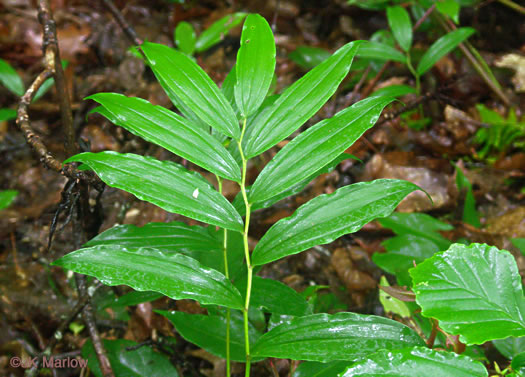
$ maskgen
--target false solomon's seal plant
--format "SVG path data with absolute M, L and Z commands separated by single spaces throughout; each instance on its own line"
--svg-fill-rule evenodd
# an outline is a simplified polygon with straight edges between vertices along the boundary
M 246 376 L 250 376 L 250 364 L 269 357 L 326 362 L 341 360 L 352 361 L 381 349 L 398 350 L 425 345 L 423 340 L 410 328 L 396 321 L 376 316 L 351 313 L 315 314 L 302 296 L 280 282 L 259 277 L 255 273 L 260 266 L 332 241 L 343 235 L 356 231 L 373 219 L 388 216 L 405 196 L 419 188 L 410 182 L 384 179 L 344 186 L 327 195 L 321 195 L 300 206 L 293 215 L 274 224 L 250 253 L 248 239 L 251 212 L 300 191 L 310 181 L 345 158 L 344 151 L 374 124 L 391 98 L 379 97 L 367 98 L 310 127 L 282 148 L 260 173 L 251 187 L 246 186 L 247 163 L 294 133 L 325 104 L 348 73 L 361 41 L 348 43 L 280 94 L 267 97 L 274 76 L 276 51 L 273 35 L 266 19 L 252 13 L 245 20 L 236 64 L 220 89 L 190 57 L 170 47 L 146 42 L 140 47 L 148 64 L 182 116 L 172 111 L 140 99 L 113 93 L 100 93 L 88 97 L 101 105 L 94 110 L 122 127 L 150 142 L 154 143 L 216 175 L 218 190 L 199 174 L 176 163 L 138 155 L 112 152 L 82 153 L 70 158 L 66 162 L 79 162 L 95 171 L 103 181 L 164 209 L 210 225 L 190 226 L 180 222 L 148 224 L 142 228 L 126 225 L 114 227 L 91 240 L 86 245 L 54 262 L 58 266 L 95 277 L 107 285 L 127 285 L 137 290 L 158 292 L 173 299 L 194 299 L 207 308 L 208 315 L 195 315 L 179 312 L 159 312 L 170 320 L 183 337 L 210 352 L 227 359 L 228 376 L 230 360 L 246 362 Z M 240 187 L 240 195 L 231 203 L 221 193 L 224 180 L 236 181 Z M 256 325 L 253 317 L 262 312 L 273 314 L 269 327 Z

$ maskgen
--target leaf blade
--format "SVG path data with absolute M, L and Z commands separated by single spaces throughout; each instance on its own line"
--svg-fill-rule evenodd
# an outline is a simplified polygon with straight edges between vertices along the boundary
M 393 6 L 387 8 L 387 17 L 389 25 L 395 38 L 399 45 L 405 52 L 409 51 L 412 44 L 412 36 L 413 38 L 412 27 L 410 17 L 407 11 L 403 7 L 399 6 Z
M 192 299 L 204 304 L 210 304 L 221 305 L 235 309 L 242 309 L 243 305 L 240 293 L 224 275 L 215 270 L 209 269 L 204 267 L 194 259 L 182 254 L 168 254 L 157 249 L 137 248 L 126 249 L 118 246 L 97 246 L 80 249 L 68 254 L 52 263 L 52 265 L 59 266 L 83 274 L 94 276 L 106 285 L 112 286 L 125 284 L 139 291 L 150 291 L 159 292 L 173 299 Z
M 422 308 L 422 316 L 438 319 L 442 329 L 452 334 L 460 335 L 460 340 L 467 344 L 481 344 L 487 341 L 512 336 L 525 336 L 525 302 L 521 280 L 514 257 L 507 251 L 483 244 L 472 244 L 468 246 L 454 243 L 448 250 L 437 254 L 409 271 L 413 281 L 417 302 Z
M 315 114 L 332 95 L 348 72 L 355 54 L 361 41 L 355 41 L 347 44 L 335 52 L 332 56 L 310 71 L 284 91 L 272 105 L 268 111 L 261 112 L 253 121 L 249 135 L 245 140 L 244 150 L 247 158 L 251 158 L 265 151 L 294 132 L 308 119 Z
M 468 27 L 462 27 L 443 36 L 433 43 L 423 56 L 418 64 L 416 71 L 420 76 L 427 72 L 435 63 L 469 37 L 475 33 L 475 29 Z
M 237 80 L 234 90 L 236 102 L 242 116 L 246 118 L 253 113 L 259 108 L 266 96 L 270 87 L 274 73 L 276 63 L 275 58 L 276 52 L 274 39 L 272 31 L 266 20 L 261 16 L 257 14 L 249 14 L 245 21 L 241 38 L 241 46 L 237 54 L 236 73 Z
M 363 133 L 374 125 L 385 106 L 391 102 L 392 98 L 378 97 L 369 97 L 340 112 L 333 117 L 318 123 L 296 137 L 278 152 L 276 156 L 270 161 L 258 176 L 250 191 L 249 199 L 252 204 L 274 197 L 310 176 L 319 167 L 329 163 L 340 155 L 358 139 Z
M 342 312 L 333 315 L 325 314 L 317 314 L 296 318 L 287 323 L 277 326 L 262 336 L 254 346 L 252 352 L 254 356 L 313 361 L 328 362 L 338 360 L 349 360 L 353 361 L 359 357 L 375 352 L 379 348 L 386 348 L 393 349 L 419 345 L 423 345 L 423 341 L 413 330 L 398 322 L 378 316 Z
M 108 119 L 147 141 L 154 143 L 184 158 L 221 177 L 239 182 L 241 178 L 240 170 L 237 163 L 228 151 L 211 135 L 198 129 L 188 120 L 160 106 L 155 106 L 142 99 L 114 93 L 99 93 L 86 98 L 95 101 L 104 107 L 111 115 Z M 100 114 L 107 116 L 106 112 Z
M 129 191 L 138 198 L 152 203 L 167 211 L 180 214 L 200 221 L 232 230 L 242 232 L 243 222 L 240 216 L 231 204 L 219 193 L 201 176 L 197 173 L 188 171 L 184 167 L 169 161 L 160 161 L 153 158 L 130 154 L 122 154 L 114 152 L 107 152 L 93 153 L 87 152 L 69 158 L 66 162 L 76 161 L 85 163 L 92 168 L 107 185 Z M 193 196 L 197 188 L 197 199 Z
M 359 56 L 365 58 L 377 59 L 386 61 L 390 60 L 406 64 L 406 58 L 404 54 L 397 50 L 393 47 L 383 43 L 369 41 L 365 41 L 361 46 L 357 54 Z
M 172 92 L 192 111 L 201 119 L 210 126 L 235 139 L 239 139 L 240 133 L 238 122 L 232 107 L 216 85 L 198 64 L 183 53 L 164 45 L 147 42 L 140 46 L 148 60 L 150 66 L 167 92 Z
M 439 352 L 431 349 L 420 347 L 414 347 L 397 350 L 382 350 L 372 355 L 361 361 L 355 363 L 347 369 L 344 373 L 340 374 L 341 377 L 354 377 L 395 376 L 421 376 L 428 375 L 430 370 L 433 377 L 447 377 L 451 376 L 460 377 L 487 377 L 488 373 L 485 367 L 479 362 L 473 360 L 469 357 L 455 354 L 450 352 Z
M 241 12 L 237 12 L 226 16 L 218 20 L 200 34 L 200 35 L 197 39 L 195 48 L 197 52 L 201 52 L 206 50 L 213 46 L 221 41 L 226 33 L 233 28 L 238 25 L 246 17 L 246 13 Z
M 261 265 L 300 252 L 316 245 L 328 243 L 345 234 L 354 232 L 373 219 L 389 215 L 403 198 L 409 193 L 420 188 L 410 182 L 395 180 L 381 179 L 370 182 L 363 182 L 343 187 L 328 195 L 321 195 L 298 208 L 292 216 L 281 220 L 274 224 L 260 240 L 252 254 L 252 264 Z
M 14 94 L 18 96 L 22 96 L 25 92 L 24 85 L 21 78 L 16 71 L 6 60 L 0 59 L 0 82 L 10 91 Z

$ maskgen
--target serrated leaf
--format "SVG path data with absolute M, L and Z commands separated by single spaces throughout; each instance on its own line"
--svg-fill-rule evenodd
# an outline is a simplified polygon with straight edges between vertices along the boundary
M 215 315 L 201 315 L 191 314 L 175 311 L 155 311 L 168 319 L 175 327 L 177 331 L 184 339 L 196 345 L 217 356 L 224 358 L 226 357 L 226 317 Z M 231 360 L 239 362 L 246 362 L 245 352 L 243 318 L 238 313 L 232 312 L 230 324 L 230 354 Z M 255 343 L 261 334 L 249 323 L 249 337 L 251 345 Z
M 16 71 L 6 60 L 0 59 L 0 83 L 4 86 L 10 91 L 17 96 L 23 96 L 25 91 L 24 85 L 20 77 Z
M 338 360 L 348 360 L 353 361 L 362 356 L 373 353 L 382 348 L 394 349 L 412 346 L 424 345 L 422 339 L 410 328 L 396 321 L 377 316 L 343 312 L 332 315 L 326 314 L 317 314 L 296 318 L 287 323 L 277 326 L 262 336 L 253 347 L 252 355 L 262 357 L 273 357 L 286 359 L 328 362 Z
M 177 46 L 181 51 L 191 56 L 195 50 L 196 42 L 196 36 L 195 31 L 192 25 L 187 22 L 183 21 L 178 23 L 176 27 L 174 33 L 174 39 Z
M 228 32 L 230 30 L 236 26 L 239 25 L 246 16 L 246 13 L 238 12 L 226 16 L 213 23 L 213 24 L 201 33 L 196 42 L 196 51 L 199 52 L 205 51 L 214 45 L 220 42 Z
M 251 188 L 249 199 L 250 203 L 260 202 L 274 197 L 310 176 L 314 172 L 321 166 L 330 162 L 335 159 L 348 148 L 367 130 L 373 126 L 379 117 L 384 107 L 391 102 L 393 98 L 377 97 L 370 97 L 356 103 L 350 107 L 341 111 L 331 118 L 320 122 L 299 135 L 280 150 L 277 154 L 266 166 L 259 175 Z
M 429 376 L 436 377 L 487 377 L 488 373 L 485 367 L 480 363 L 468 357 L 449 352 L 439 351 L 421 347 L 415 347 L 398 350 L 382 350 L 365 358 L 349 367 L 345 372 L 340 374 L 340 377 L 374 377 L 378 376 L 409 377 Z
M 406 64 L 406 56 L 402 53 L 393 47 L 383 43 L 367 41 L 362 43 L 356 55 L 363 58 L 376 59 L 386 61 L 390 60 Z
M 387 17 L 390 28 L 396 40 L 401 48 L 406 52 L 410 50 L 412 43 L 412 26 L 409 14 L 403 7 L 399 6 L 393 6 L 387 8 Z
M 305 69 L 311 69 L 320 64 L 331 56 L 330 52 L 324 49 L 315 47 L 305 46 L 299 46 L 292 52 L 288 56 L 289 58 L 301 67 Z
M 75 161 L 84 163 L 94 170 L 103 181 L 110 186 L 130 192 L 138 198 L 152 203 L 167 211 L 180 214 L 200 221 L 235 231 L 243 231 L 243 221 L 233 206 L 202 177 L 197 173 L 189 171 L 180 165 L 169 161 L 160 161 L 150 157 L 145 157 L 133 154 L 122 154 L 114 152 L 108 152 L 92 153 L 88 152 L 79 154 L 68 159 L 66 163 Z M 199 190 L 198 198 L 194 198 L 195 188 Z
M 245 136 L 244 152 L 247 158 L 251 158 L 267 150 L 280 141 L 289 136 L 317 112 L 332 95 L 349 71 L 352 61 L 361 41 L 355 41 L 345 45 L 335 52 L 332 56 L 310 71 L 284 91 L 267 111 L 263 111 L 250 122 L 249 131 Z
M 172 152 L 221 177 L 238 182 L 242 179 L 238 164 L 227 150 L 220 144 L 218 140 L 194 126 L 191 122 L 175 113 L 160 106 L 155 106 L 143 99 L 130 97 L 114 93 L 100 93 L 87 97 L 102 105 L 106 111 L 102 115 L 110 114 L 109 120 L 148 141 L 156 144 Z
M 358 230 L 364 225 L 377 218 L 389 215 L 403 198 L 411 192 L 420 189 L 415 185 L 407 181 L 383 179 L 359 183 L 343 187 L 328 195 L 320 195 L 298 208 L 292 216 L 279 221 L 271 227 L 258 243 L 252 255 L 252 264 L 257 265 L 265 264 L 302 251 L 314 246 L 331 242 L 341 236 Z
M 183 53 L 164 45 L 146 42 L 141 47 L 148 60 L 150 66 L 164 88 L 167 92 L 171 92 L 205 123 L 228 136 L 239 140 L 240 134 L 240 128 L 235 113 L 227 100 L 217 86 L 203 70 L 193 60 Z
M 444 56 L 457 47 L 461 43 L 473 34 L 475 33 L 475 29 L 468 27 L 463 27 L 444 35 L 431 45 L 422 57 L 416 69 L 418 75 L 422 75 L 428 71 L 432 66 Z
M 460 340 L 467 344 L 482 344 L 486 341 L 514 336 L 525 336 L 525 302 L 521 280 L 514 257 L 507 251 L 483 244 L 472 244 L 468 246 L 461 244 L 453 244 L 447 251 L 437 254 L 409 271 L 413 280 L 417 303 L 421 306 L 423 316 L 438 319 L 441 328 L 451 334 L 460 335 Z
M 170 254 L 157 249 L 139 248 L 126 248 L 118 246 L 103 245 L 80 249 L 68 254 L 51 264 L 58 266 L 80 273 L 96 277 L 103 283 L 111 286 L 125 284 L 139 291 L 152 291 L 161 293 L 173 299 L 192 299 L 204 304 L 216 304 L 240 310 L 243 306 L 241 296 L 238 291 L 223 274 L 217 271 L 204 267 L 194 259 L 182 254 Z
M 142 345 L 136 349 L 127 351 L 126 347 L 133 347 L 139 345 L 136 342 L 123 339 L 111 340 L 103 339 L 103 345 L 115 376 L 138 377 L 148 376 L 149 377 L 164 377 L 166 376 L 175 377 L 179 376 L 177 369 L 173 366 L 168 357 L 155 351 L 150 347 L 146 345 Z M 82 348 L 82 357 L 88 361 L 89 370 L 97 377 L 103 377 L 99 362 L 92 343 L 89 339 Z
M 494 340 L 492 342 L 499 352 L 508 359 L 514 359 L 512 358 L 525 350 L 525 337 L 507 337 L 509 338 Z
M 274 73 L 275 67 L 275 56 L 276 52 L 274 39 L 272 31 L 266 20 L 261 16 L 257 14 L 249 14 L 245 21 L 241 38 L 241 46 L 237 54 L 236 73 L 237 82 L 234 89 L 236 103 L 242 116 L 246 118 L 253 113 L 259 108 L 266 96 L 270 87 Z
M 281 282 L 271 279 L 265 279 L 258 276 L 253 276 L 251 295 L 250 306 L 256 308 L 262 308 L 271 313 L 298 316 L 302 316 L 310 313 L 308 304 L 302 296 L 294 290 Z M 246 292 L 246 278 L 236 280 L 235 285 L 245 298 Z

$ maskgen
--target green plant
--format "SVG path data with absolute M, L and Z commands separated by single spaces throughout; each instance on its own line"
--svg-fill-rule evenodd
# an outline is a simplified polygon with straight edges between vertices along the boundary
M 0 210 L 8 207 L 14 200 L 18 194 L 18 191 L 14 190 L 2 190 L 4 191 L 0 191 Z
M 240 24 L 247 14 L 242 12 L 238 12 L 226 16 L 216 21 L 205 30 L 197 37 L 194 28 L 190 23 L 183 21 L 178 23 L 174 31 L 174 41 L 179 50 L 189 55 L 193 55 L 195 52 L 200 53 L 205 51 L 221 41 L 226 34 L 233 28 Z
M 0 83 L 16 96 L 21 97 L 25 92 L 23 81 L 16 71 L 7 61 L 0 59 Z M 32 101 L 34 102 L 41 98 L 54 84 L 54 78 L 48 78 L 41 86 L 35 95 Z M 0 121 L 10 120 L 16 118 L 16 110 L 7 108 L 2 108 L 0 111 Z M 63 68 L 67 67 L 68 61 L 62 61 Z
M 502 116 L 497 112 L 488 108 L 481 104 L 476 105 L 476 106 L 482 122 L 489 127 L 481 127 L 475 134 L 473 142 L 481 147 L 477 152 L 479 159 L 490 159 L 492 154 L 497 153 L 502 154 L 511 147 L 514 146 L 523 148 L 525 145 L 523 141 L 525 136 L 525 120 L 518 120 L 515 110 L 511 109 L 506 118 Z
M 373 219 L 388 216 L 405 196 L 419 188 L 410 182 L 384 179 L 345 186 L 328 195 L 321 195 L 300 206 L 293 215 L 274 224 L 259 241 L 252 253 L 249 249 L 248 240 L 251 213 L 258 208 L 273 204 L 287 193 L 294 192 L 342 157 L 343 152 L 376 122 L 384 107 L 392 101 L 391 97 L 371 96 L 307 129 L 281 149 L 260 173 L 252 186 L 248 186 L 246 176 L 249 161 L 288 137 L 317 112 L 330 97 L 347 74 L 361 42 L 348 43 L 277 96 L 266 97 L 275 70 L 275 46 L 271 29 L 263 17 L 250 14 L 245 21 L 236 65 L 220 90 L 198 65 L 186 54 L 162 45 L 145 43 L 140 47 L 155 75 L 183 116 L 143 100 L 112 93 L 101 93 L 88 97 L 100 104 L 96 111 L 121 127 L 186 159 L 216 175 L 218 191 L 200 174 L 171 161 L 160 161 L 150 157 L 112 152 L 84 153 L 69 158 L 66 162 L 82 162 L 84 168 L 91 168 L 107 184 L 127 191 L 164 209 L 214 226 L 191 226 L 178 222 L 162 224 L 152 223 L 140 228 L 128 225 L 117 226 L 92 239 L 84 247 L 57 260 L 53 264 L 76 272 L 93 276 L 108 285 L 126 284 L 138 291 L 158 292 L 173 299 L 194 299 L 207 309 L 207 315 L 194 315 L 181 312 L 160 311 L 185 339 L 227 360 L 228 376 L 230 360 L 246 362 L 245 375 L 250 376 L 250 364 L 270 357 L 309 361 L 300 366 L 301 372 L 327 376 L 372 375 L 388 364 L 397 374 L 407 375 L 407 366 L 418 372 L 429 367 L 438 375 L 449 376 L 453 367 L 469 376 L 487 376 L 484 366 L 470 357 L 426 348 L 424 339 L 408 326 L 384 317 L 344 312 L 335 314 L 312 314 L 312 307 L 301 295 L 280 282 L 256 275 L 261 266 L 356 231 Z M 453 245 L 448 251 L 434 256 L 410 271 L 416 297 L 424 316 L 439 319 L 441 328 L 451 334 L 461 334 L 463 341 L 473 345 L 488 340 L 525 334 L 525 324 L 518 314 L 523 312 L 523 295 L 516 266 L 506 252 L 480 245 Z M 242 200 L 232 204 L 220 193 L 224 179 L 238 182 Z M 459 270 L 469 283 L 478 273 L 491 278 L 481 286 L 461 287 L 461 278 L 452 273 Z M 506 299 L 501 311 L 488 311 L 494 298 L 484 293 L 498 290 Z M 469 312 L 470 301 L 461 299 L 471 291 L 480 311 Z M 442 251 L 451 243 L 435 234 L 431 238 Z M 443 294 L 442 287 L 453 301 L 428 299 L 434 294 Z M 483 330 L 487 317 L 504 325 Z M 452 271 L 439 271 L 449 261 L 460 264 Z M 122 349 L 125 341 L 112 341 L 105 345 Z M 145 297 L 131 297 L 131 303 L 157 296 L 148 293 Z M 136 355 L 130 363 L 142 358 L 153 359 L 155 355 Z M 461 324 L 478 321 L 478 330 Z M 128 365 L 115 357 L 114 363 Z M 264 312 L 272 314 L 266 323 Z M 354 374 L 359 370 L 366 370 L 368 374 Z M 458 313 L 458 321 L 448 313 Z M 509 315 L 512 321 L 500 318 Z M 149 370 L 146 375 L 158 375 Z

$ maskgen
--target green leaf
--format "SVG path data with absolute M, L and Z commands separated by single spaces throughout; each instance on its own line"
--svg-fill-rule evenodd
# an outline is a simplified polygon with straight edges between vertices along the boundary
M 436 9 L 441 13 L 444 15 L 450 17 L 457 25 L 459 22 L 459 17 L 460 5 L 457 0 L 443 0 L 435 3 L 436 5 Z
M 295 254 L 314 246 L 331 242 L 341 236 L 358 230 L 364 225 L 377 218 L 389 215 L 406 195 L 420 188 L 410 182 L 398 180 L 381 179 L 375 181 L 359 183 L 343 187 L 328 195 L 320 195 L 298 208 L 292 216 L 279 221 L 271 227 L 258 243 L 252 255 L 252 265 L 262 265 L 289 255 Z
M 512 240 L 511 238 L 511 243 L 519 249 L 524 256 L 525 256 L 525 238 L 513 238 Z
M 105 116 L 109 113 L 109 120 L 148 141 L 156 144 L 184 158 L 221 177 L 238 182 L 242 179 L 238 164 L 227 150 L 222 146 L 220 142 L 209 134 L 194 126 L 191 122 L 175 113 L 160 106 L 155 106 L 145 100 L 114 93 L 99 93 L 86 98 L 95 101 L 102 105 L 106 111 L 100 114 Z
M 350 69 L 352 61 L 361 41 L 355 41 L 345 45 L 335 52 L 332 56 L 310 71 L 284 91 L 270 107 L 267 111 L 263 111 L 251 121 L 244 139 L 246 140 L 244 148 L 247 158 L 251 158 L 267 150 L 280 141 L 289 136 L 317 112 L 333 94 Z
M 401 317 L 409 318 L 411 315 L 410 311 L 406 303 L 390 295 L 382 289 L 379 289 L 379 300 L 384 309 L 385 313 L 392 313 Z M 390 286 L 385 276 L 381 276 L 380 285 L 384 287 L 388 287 Z
M 265 201 L 279 194 L 305 179 L 322 166 L 335 159 L 348 148 L 367 130 L 373 126 L 379 117 L 384 107 L 391 102 L 393 98 L 377 97 L 370 97 L 356 103 L 350 107 L 341 111 L 331 118 L 322 121 L 300 134 L 279 151 L 258 176 L 250 191 L 249 203 Z
M 174 40 L 178 48 L 183 52 L 191 56 L 195 50 L 196 44 L 196 36 L 195 31 L 192 25 L 187 22 L 183 21 L 179 22 L 174 32 Z
M 455 166 L 456 174 L 456 183 L 458 190 L 461 194 L 463 191 L 465 195 L 463 212 L 462 221 L 475 227 L 480 229 L 481 225 L 479 218 L 479 215 L 476 209 L 476 204 L 471 183 L 468 180 L 465 176 L 462 171 L 457 165 L 453 164 Z
M 8 207 L 14 200 L 18 194 L 18 191 L 14 190 L 2 190 L 4 191 L 0 191 L 0 210 L 1 210 Z
M 243 232 L 243 221 L 233 206 L 200 175 L 170 161 L 160 161 L 150 157 L 145 157 L 133 154 L 123 154 L 112 152 L 88 153 L 79 154 L 68 159 L 66 163 L 75 161 L 84 163 L 94 170 L 103 181 L 110 186 L 130 192 L 138 198 L 152 203 L 167 211 L 180 214 L 200 221 L 232 230 Z
M 390 60 L 406 64 L 406 57 L 403 53 L 388 45 L 383 43 L 367 41 L 362 43 L 357 54 L 359 57 L 386 61 Z
M 387 16 L 389 25 L 396 40 L 401 48 L 406 52 L 410 50 L 412 43 L 412 39 L 413 35 L 412 30 L 412 26 L 409 14 L 403 7 L 399 6 L 387 7 Z
M 235 99 L 235 86 L 237 82 L 236 69 L 236 65 L 234 65 L 222 83 L 221 90 L 225 97 L 227 99 L 234 110 L 237 116 L 239 115 L 239 111 L 236 104 Z
M 174 377 L 178 377 L 179 375 L 176 369 L 167 357 L 154 351 L 151 347 L 143 345 L 135 350 L 128 351 L 125 347 L 132 347 L 137 345 L 138 343 L 128 340 L 121 339 L 117 340 L 108 340 L 104 339 L 103 344 L 113 371 L 115 376 L 138 377 L 148 376 L 149 377 L 163 377 L 167 376 Z M 92 343 L 89 339 L 82 348 L 82 357 L 88 361 L 89 370 L 97 377 L 103 377 L 98 359 Z
M 438 319 L 441 328 L 451 334 L 460 335 L 460 340 L 467 344 L 482 344 L 486 341 L 514 336 L 525 336 L 525 302 L 521 280 L 514 257 L 507 251 L 481 244 L 466 246 L 462 244 L 453 244 L 447 251 L 439 253 L 409 271 L 413 280 L 417 303 L 421 306 L 423 316 Z
M 512 359 L 511 366 L 513 370 L 519 372 L 522 376 L 525 371 L 525 352 L 523 352 L 517 355 Z
M 324 49 L 315 47 L 303 46 L 299 46 L 292 52 L 288 56 L 289 58 L 301 67 L 305 69 L 311 69 L 320 64 L 331 56 L 330 52 Z
M 432 44 L 422 57 L 416 69 L 418 75 L 422 75 L 428 71 L 432 66 L 444 56 L 457 47 L 461 43 L 473 34 L 475 33 L 475 29 L 468 27 L 460 28 L 445 35 Z
M 96 277 L 103 283 L 111 286 L 125 284 L 139 291 L 150 291 L 159 292 L 173 299 L 192 299 L 204 304 L 214 304 L 242 310 L 243 305 L 240 293 L 223 274 L 215 270 L 203 267 L 198 261 L 182 254 L 170 254 L 157 249 L 143 248 L 127 248 L 119 246 L 104 245 L 80 249 L 68 254 L 52 263 L 52 265 L 59 266 L 80 273 Z
M 208 49 L 222 40 L 229 30 L 240 24 L 245 17 L 246 13 L 238 12 L 226 16 L 213 23 L 211 26 L 201 33 L 196 42 L 196 52 L 202 52 Z
M 396 321 L 377 316 L 343 312 L 332 315 L 326 314 L 317 314 L 296 318 L 287 323 L 277 326 L 262 336 L 253 346 L 252 355 L 260 357 L 273 357 L 285 359 L 327 362 L 338 360 L 348 360 L 353 361 L 360 357 L 375 352 L 380 348 L 396 349 L 411 346 L 424 345 L 422 339 L 410 328 Z
M 499 352 L 508 359 L 514 359 L 512 358 L 525 350 L 525 337 L 509 337 L 504 339 L 493 340 L 492 342 Z
M 176 252 L 189 253 L 200 251 L 205 252 L 218 251 L 222 252 L 222 244 L 213 235 L 209 233 L 208 229 L 200 226 L 190 226 L 182 222 L 172 222 L 168 223 L 149 223 L 144 226 L 140 227 L 131 224 L 119 225 L 109 229 L 103 232 L 87 242 L 84 246 L 89 247 L 101 245 L 119 245 L 126 248 L 134 248 L 147 247 L 160 249 L 167 253 L 178 253 Z
M 193 60 L 183 53 L 163 45 L 146 42 L 141 47 L 148 60 L 150 66 L 164 88 L 167 92 L 171 92 L 205 123 L 228 136 L 236 139 L 240 138 L 240 130 L 236 116 L 230 104 L 216 85 L 204 71 Z
M 7 121 L 12 120 L 10 119 L 15 119 L 17 115 L 17 111 L 15 109 L 3 108 L 1 109 L 0 110 L 0 122 Z
M 325 166 L 311 174 L 305 179 L 279 194 L 267 200 L 255 203 L 251 206 L 251 210 L 254 211 L 261 209 L 270 207 L 276 203 L 288 197 L 302 192 L 311 181 L 323 174 L 333 171 L 340 162 L 350 158 L 361 161 L 356 157 L 347 153 L 342 153 L 342 154 Z M 242 194 L 243 193 L 238 193 L 232 204 L 243 217 L 245 214 L 245 206 Z M 246 190 L 248 197 L 252 186 L 248 186 Z
M 438 231 L 448 231 L 454 229 L 452 225 L 443 222 L 429 215 L 421 213 L 393 213 L 393 214 L 379 221 L 382 226 L 390 229 L 398 235 L 412 235 L 433 241 L 441 250 L 445 250 L 450 246 L 451 242 L 438 233 Z
M 246 118 L 253 113 L 259 108 L 266 96 L 270 87 L 274 73 L 276 63 L 275 58 L 276 52 L 274 39 L 272 31 L 266 20 L 261 16 L 257 14 L 249 14 L 245 21 L 241 38 L 241 46 L 237 54 L 236 72 L 237 82 L 234 89 L 235 97 L 237 106 L 240 110 L 241 115 Z
M 292 377 L 338 377 L 340 373 L 344 371 L 347 367 L 349 363 L 348 361 L 337 361 L 329 363 L 322 363 L 310 361 L 302 362 L 295 370 Z
M 340 374 L 341 377 L 373 377 L 380 376 L 405 377 L 420 376 L 445 377 L 487 377 L 488 373 L 484 366 L 468 357 L 449 352 L 437 351 L 422 347 L 413 347 L 399 350 L 382 350 L 365 358 L 349 367 L 344 373 Z
M 304 298 L 293 289 L 278 281 L 271 279 L 265 279 L 258 276 L 253 276 L 250 305 L 252 307 L 266 309 L 268 312 L 273 313 L 297 316 L 302 316 L 310 313 L 308 304 Z M 235 285 L 244 297 L 246 296 L 247 278 L 236 280 Z
M 175 311 L 159 311 L 157 313 L 162 315 L 168 319 L 173 324 L 177 331 L 184 339 L 213 354 L 226 359 L 226 329 L 227 323 L 225 317 L 217 315 L 198 315 Z M 246 362 L 244 336 L 244 327 L 242 315 L 236 312 L 232 312 L 230 324 L 230 356 L 232 361 L 242 362 Z M 249 322 L 249 334 L 250 344 L 254 344 L 261 335 Z
M 412 282 L 408 270 L 418 264 L 431 257 L 437 252 L 443 250 L 434 241 L 415 235 L 407 234 L 403 234 L 384 241 L 382 244 L 388 252 L 384 253 L 374 253 L 372 257 L 373 262 L 377 264 L 381 269 L 396 276 L 399 285 L 404 285 L 411 286 Z
M 372 95 L 375 96 L 396 97 L 400 97 L 409 94 L 415 94 L 417 93 L 416 89 L 410 86 L 406 85 L 390 85 L 385 87 L 384 87 L 373 92 Z
M 14 94 L 18 96 L 22 96 L 25 92 L 24 85 L 20 77 L 13 67 L 6 61 L 0 58 L 0 83 L 6 87 L 10 91 Z

